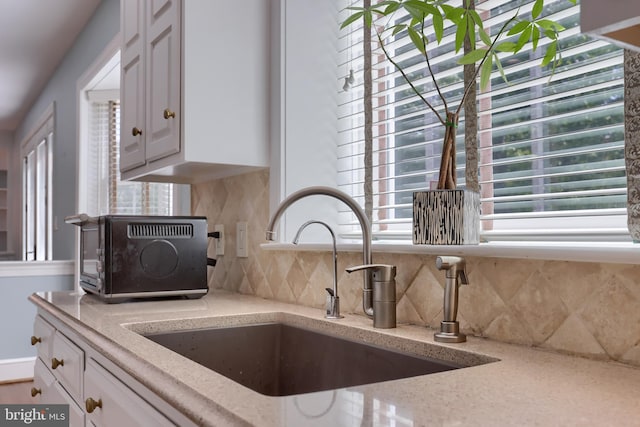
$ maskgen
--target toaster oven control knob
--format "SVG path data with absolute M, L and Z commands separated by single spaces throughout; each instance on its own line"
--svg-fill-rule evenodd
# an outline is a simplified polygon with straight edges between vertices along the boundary
M 99 292 L 103 287 L 103 282 L 102 278 L 97 278 L 96 281 L 96 287 Z
M 102 273 L 104 270 L 103 263 L 101 261 L 97 261 L 96 264 L 96 270 L 98 273 Z

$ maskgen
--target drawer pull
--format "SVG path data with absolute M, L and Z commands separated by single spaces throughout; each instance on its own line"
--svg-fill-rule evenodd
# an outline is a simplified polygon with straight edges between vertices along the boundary
M 57 358 L 53 358 L 52 361 L 52 369 L 54 369 L 54 370 L 60 366 L 64 366 L 64 360 L 62 359 L 58 360 Z
M 168 120 L 170 118 L 175 118 L 175 112 L 174 112 L 167 108 L 167 109 L 164 110 L 164 118 Z
M 142 135 L 142 130 L 136 127 L 135 126 L 132 130 L 132 135 L 135 136 Z
M 88 398 L 87 398 L 85 402 L 86 410 L 89 413 L 93 413 L 96 408 L 101 408 L 102 410 L 102 400 L 100 399 L 97 401 L 90 397 Z
M 34 397 L 37 395 L 42 393 L 41 389 L 40 389 L 33 387 L 31 389 L 31 396 Z
M 31 337 L 31 345 L 33 346 L 37 344 L 42 342 L 40 337 L 32 336 Z

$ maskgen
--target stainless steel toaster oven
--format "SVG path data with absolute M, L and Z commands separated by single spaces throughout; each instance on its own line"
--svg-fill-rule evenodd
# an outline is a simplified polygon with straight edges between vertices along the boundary
M 183 216 L 139 216 L 109 215 L 94 217 L 81 214 L 65 218 L 66 222 L 80 227 L 80 248 L 78 261 L 80 269 L 80 286 L 86 291 L 97 295 L 107 302 L 120 302 L 127 299 L 136 298 L 183 296 L 190 298 L 198 298 L 208 293 L 207 276 L 207 223 L 205 217 Z

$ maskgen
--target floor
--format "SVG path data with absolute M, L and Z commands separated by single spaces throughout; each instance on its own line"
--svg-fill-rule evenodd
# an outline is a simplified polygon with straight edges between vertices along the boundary
M 25 382 L 9 383 L 4 383 L 0 384 L 0 404 L 25 404 L 34 403 L 34 400 L 31 396 L 31 389 L 33 386 L 33 381 L 23 381 Z

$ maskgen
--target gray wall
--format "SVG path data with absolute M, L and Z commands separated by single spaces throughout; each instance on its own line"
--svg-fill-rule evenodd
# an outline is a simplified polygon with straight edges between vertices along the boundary
M 119 33 L 120 0 L 102 0 L 95 13 L 57 69 L 15 133 L 15 147 L 29 134 L 48 106 L 55 102 L 55 137 L 53 149 L 53 213 L 54 219 L 53 244 L 53 258 L 57 260 L 72 259 L 74 255 L 74 231 L 71 226 L 64 224 L 64 217 L 75 213 L 76 199 L 75 189 L 77 188 L 76 175 L 77 115 L 77 81 L 102 52 L 108 44 Z
M 0 360 L 36 356 L 36 351 L 30 344 L 29 339 L 33 332 L 33 324 L 37 308 L 26 299 L 33 293 L 41 291 L 49 291 L 68 290 L 73 288 L 74 275 L 60 275 L 58 276 L 0 277 L 0 338 L 2 342 L 0 346 Z M 0 269 L 4 267 L 0 263 Z

